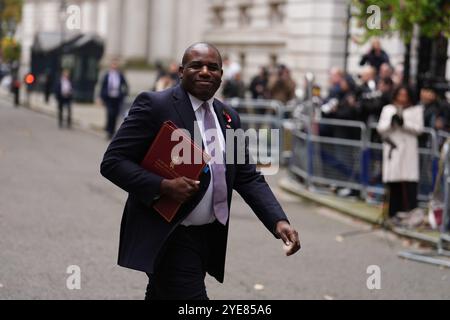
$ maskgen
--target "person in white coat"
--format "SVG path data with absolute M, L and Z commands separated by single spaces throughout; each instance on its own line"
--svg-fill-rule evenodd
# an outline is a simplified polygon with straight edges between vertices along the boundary
M 383 169 L 382 176 L 388 190 L 389 198 L 389 217 L 394 217 L 399 212 L 406 212 L 417 208 L 417 198 L 419 175 L 419 160 L 418 137 L 423 131 L 424 126 L 423 113 L 423 106 L 414 106 L 414 96 L 412 90 L 406 86 L 400 86 L 394 90 L 391 104 L 385 106 L 382 111 L 377 129 L 383 140 Z

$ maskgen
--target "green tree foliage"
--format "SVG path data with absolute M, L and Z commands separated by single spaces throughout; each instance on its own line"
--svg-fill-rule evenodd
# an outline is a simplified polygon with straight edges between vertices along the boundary
M 352 0 L 353 5 L 352 16 L 356 18 L 359 26 L 365 29 L 364 40 L 368 40 L 370 37 L 377 36 L 391 35 L 394 33 L 399 33 L 405 43 L 409 43 L 412 37 L 414 24 L 419 26 L 421 35 L 431 38 L 441 36 L 450 37 L 450 1 L 446 0 Z M 377 6 L 380 10 L 380 29 L 370 28 L 367 21 L 371 14 L 367 9 L 371 6 Z
M 1 36 L 5 36 L 8 32 L 13 33 L 15 32 L 15 29 L 21 19 L 22 11 L 23 0 L 0 0 L 0 20 Z
M 4 37 L 1 42 L 1 50 L 2 56 L 4 61 L 10 63 L 14 61 L 16 61 L 20 59 L 21 47 L 19 43 L 14 39 L 9 37 Z
M 3 60 L 5 62 L 11 63 L 20 59 L 20 55 L 21 49 L 20 45 L 13 37 L 17 27 L 21 20 L 23 0 L 0 0 L 0 53 Z

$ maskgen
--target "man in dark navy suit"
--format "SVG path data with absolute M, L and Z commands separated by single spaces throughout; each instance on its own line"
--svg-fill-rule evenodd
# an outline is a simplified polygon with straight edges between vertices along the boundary
M 105 129 L 107 132 L 109 140 L 112 138 L 116 130 L 117 120 L 124 100 L 128 93 L 128 85 L 124 75 L 119 69 L 119 65 L 117 60 L 113 60 L 111 64 L 110 69 L 105 75 L 102 81 L 100 96 L 106 108 L 106 125 Z
M 298 233 L 291 227 L 285 214 L 263 177 L 256 170 L 256 166 L 251 163 L 246 145 L 244 163 L 238 163 L 235 158 L 231 161 L 223 155 L 228 150 L 230 141 L 226 141 L 225 129 L 230 128 L 241 128 L 238 113 L 213 98 L 221 83 L 222 73 L 222 61 L 219 51 L 212 45 L 205 43 L 196 43 L 186 50 L 179 70 L 181 81 L 179 86 L 157 93 L 142 93 L 136 99 L 127 117 L 106 151 L 101 167 L 101 174 L 129 193 L 122 220 L 118 262 L 121 266 L 146 272 L 149 277 L 146 299 L 208 299 L 204 281 L 207 272 L 223 283 L 230 207 L 233 189 L 239 193 L 270 232 L 288 246 L 287 255 L 291 255 L 300 249 Z M 143 169 L 139 165 L 163 123 L 168 120 L 174 122 L 178 127 L 187 129 L 193 137 L 195 132 L 201 132 L 203 148 L 216 160 L 221 159 L 225 161 L 211 161 L 207 172 L 197 181 L 182 177 L 175 179 L 166 179 Z M 183 204 L 176 216 L 169 224 L 151 207 L 160 196 L 169 197 Z M 213 139 L 206 133 L 216 131 Z M 234 143 L 234 152 L 239 147 Z
M 66 109 L 67 115 L 67 128 L 71 128 L 72 124 L 72 110 L 73 90 L 72 83 L 70 79 L 70 70 L 63 70 L 60 78 L 56 84 L 55 89 L 55 94 L 58 104 L 58 122 L 59 128 L 63 128 L 63 119 L 64 109 Z

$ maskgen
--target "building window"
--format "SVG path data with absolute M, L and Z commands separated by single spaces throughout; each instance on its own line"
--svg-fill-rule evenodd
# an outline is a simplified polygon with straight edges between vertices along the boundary
M 212 21 L 213 26 L 219 27 L 224 25 L 224 14 L 225 8 L 222 6 L 215 6 L 217 7 L 212 7 L 213 18 Z
M 243 5 L 239 6 L 239 25 L 243 26 L 247 26 L 250 25 L 251 21 L 250 10 L 250 6 L 248 5 Z
M 270 2 L 269 16 L 269 20 L 271 25 L 275 25 L 282 24 L 284 20 L 285 16 L 285 3 L 283 2 L 272 2 L 271 4 Z

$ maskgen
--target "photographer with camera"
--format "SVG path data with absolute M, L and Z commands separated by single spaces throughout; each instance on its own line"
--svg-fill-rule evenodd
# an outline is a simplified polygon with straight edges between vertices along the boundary
M 400 212 L 409 212 L 418 207 L 417 198 L 419 175 L 419 167 L 418 136 L 423 132 L 423 110 L 422 106 L 414 106 L 414 95 L 412 91 L 409 87 L 403 85 L 398 87 L 394 90 L 392 103 L 384 107 L 381 114 L 377 129 L 383 140 L 383 168 L 382 177 L 388 191 L 389 205 L 389 217 L 393 218 Z

